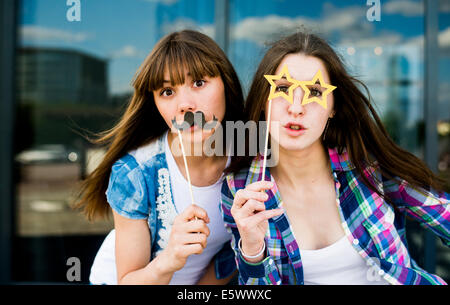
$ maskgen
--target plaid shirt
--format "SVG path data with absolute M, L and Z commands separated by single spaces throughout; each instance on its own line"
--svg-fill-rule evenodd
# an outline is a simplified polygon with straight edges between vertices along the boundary
M 347 238 L 354 248 L 378 274 L 391 284 L 446 284 L 441 278 L 420 268 L 409 255 L 405 233 L 405 216 L 407 215 L 420 222 L 422 226 L 431 230 L 443 241 L 446 246 L 450 246 L 450 197 L 448 193 L 413 188 L 405 181 L 393 181 L 382 177 L 376 163 L 366 167 L 364 172 L 369 181 L 374 182 L 373 176 L 377 177 L 379 188 L 394 201 L 398 211 L 396 211 L 375 192 L 369 189 L 360 179 L 346 152 L 340 156 L 335 149 L 328 149 L 337 197 L 336 201 L 342 225 Z M 268 230 L 265 237 L 266 247 L 266 257 L 262 262 L 255 264 L 246 262 L 241 255 L 237 245 L 240 237 L 236 224 L 230 212 L 236 192 L 249 184 L 262 179 L 262 157 L 254 159 L 250 167 L 240 171 L 237 175 L 229 174 L 223 184 L 221 210 L 227 228 L 232 234 L 231 242 L 239 272 L 239 284 L 304 284 L 301 254 L 297 243 L 293 236 L 291 227 L 285 214 L 269 219 Z M 276 185 L 267 192 L 269 198 L 265 203 L 267 209 L 277 208 L 282 200 Z M 267 167 L 265 176 L 274 181 Z

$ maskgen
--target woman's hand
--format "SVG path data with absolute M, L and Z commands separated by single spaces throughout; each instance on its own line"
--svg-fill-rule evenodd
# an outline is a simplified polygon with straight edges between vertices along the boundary
M 195 254 L 201 254 L 206 247 L 207 243 L 207 238 L 210 233 L 209 229 L 206 224 L 210 222 L 208 215 L 204 209 L 195 205 L 191 205 L 175 218 L 171 231 L 170 238 L 167 246 L 159 256 L 164 259 L 165 264 L 172 273 L 183 268 L 189 256 Z
M 267 181 L 260 181 L 247 185 L 245 189 L 238 190 L 236 193 L 231 210 L 231 213 L 235 221 L 241 237 L 242 247 L 242 251 L 249 256 L 254 256 L 261 250 L 264 244 L 264 239 L 268 225 L 268 219 L 283 213 L 283 209 L 278 209 L 266 210 L 264 202 L 268 199 L 268 195 L 263 191 L 273 187 L 273 182 Z M 245 259 L 251 262 L 258 262 L 264 257 L 262 256 L 251 260 L 249 259 Z

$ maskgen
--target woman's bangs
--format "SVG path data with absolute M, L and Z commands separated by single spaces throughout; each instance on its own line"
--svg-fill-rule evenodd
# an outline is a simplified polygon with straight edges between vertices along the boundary
M 152 62 L 154 63 L 150 68 L 150 75 L 149 90 L 151 91 L 159 89 L 164 86 L 164 81 L 169 81 L 172 87 L 186 83 L 185 82 L 186 71 L 192 80 L 200 80 L 206 76 L 213 77 L 219 76 L 220 73 L 216 63 L 208 55 L 197 49 L 181 43 L 177 44 L 173 43 L 156 55 L 157 58 Z M 165 71 L 169 72 L 169 79 L 165 79 Z

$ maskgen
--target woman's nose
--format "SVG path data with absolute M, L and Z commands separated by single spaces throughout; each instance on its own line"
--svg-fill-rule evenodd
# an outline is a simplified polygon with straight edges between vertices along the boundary
M 178 96 L 179 100 L 178 108 L 179 112 L 184 113 L 188 111 L 194 112 L 196 108 L 196 104 L 194 99 L 192 95 L 187 91 L 189 90 L 182 90 Z
M 295 115 L 297 115 L 304 114 L 305 108 L 305 107 L 302 103 L 304 92 L 301 88 L 296 88 L 293 93 L 294 94 L 293 99 L 293 103 L 289 105 L 288 110 L 289 113 Z

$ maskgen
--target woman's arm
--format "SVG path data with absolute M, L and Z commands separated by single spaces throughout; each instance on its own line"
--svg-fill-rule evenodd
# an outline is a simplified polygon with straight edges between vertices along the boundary
M 189 256 L 195 254 L 201 254 L 206 246 L 207 238 L 209 235 L 209 230 L 206 224 L 210 222 L 205 210 L 195 205 L 191 205 L 175 218 L 171 231 L 168 245 L 157 257 L 150 261 L 151 256 L 150 235 L 146 219 L 135 220 L 126 218 L 113 211 L 116 233 L 116 260 L 118 284 L 168 284 L 173 276 L 173 273 L 183 268 Z
M 232 233 L 231 245 L 235 255 L 236 264 L 239 272 L 238 280 L 240 285 L 246 285 L 250 284 L 263 285 L 277 284 L 281 283 L 280 275 L 270 256 L 265 256 L 265 253 L 260 257 L 254 260 L 250 261 L 244 258 L 239 248 L 238 243 L 242 236 L 236 219 L 233 214 L 232 209 L 236 200 L 240 197 L 234 189 L 230 189 L 226 180 L 225 180 L 222 187 L 222 192 L 221 211 L 227 230 Z M 255 216 L 268 219 L 282 213 L 281 209 L 278 210 L 262 211 L 267 214 L 256 215 L 250 216 L 255 218 Z M 252 226 L 249 221 L 248 223 L 250 230 L 254 228 L 255 222 Z M 261 241 L 264 242 L 265 230 L 262 236 Z M 264 184 L 267 182 L 256 182 L 259 184 Z M 258 223 L 261 221 L 257 219 L 253 219 Z M 242 218 L 238 220 L 242 223 Z
M 173 276 L 174 271 L 171 270 L 169 263 L 164 261 L 165 255 L 159 255 L 149 263 L 151 255 L 150 243 L 151 243 L 150 233 L 148 228 L 147 219 L 142 219 L 136 220 L 123 217 L 118 214 L 113 210 L 115 228 L 116 232 L 115 250 L 118 284 L 168 284 Z
M 404 212 L 408 216 L 419 222 L 422 226 L 429 229 L 441 239 L 445 245 L 450 247 L 450 194 L 442 191 L 431 190 L 426 190 L 422 188 L 412 187 L 406 180 L 384 180 L 383 185 L 385 193 L 389 198 L 393 200 L 401 212 Z

